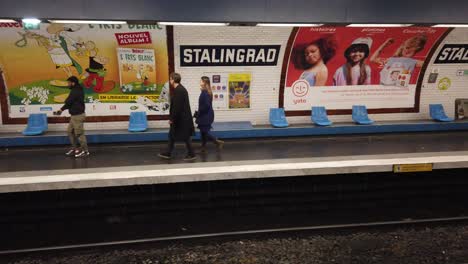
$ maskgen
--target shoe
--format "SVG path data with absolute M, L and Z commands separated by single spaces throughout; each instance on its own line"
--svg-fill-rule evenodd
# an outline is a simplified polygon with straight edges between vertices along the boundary
M 161 158 L 166 159 L 171 159 L 171 154 L 169 153 L 160 153 L 157 155 Z
M 186 161 L 191 161 L 196 159 L 196 156 L 192 154 L 190 155 L 191 154 L 187 155 L 186 155 L 183 160 Z
M 79 152 L 75 154 L 75 158 L 85 157 L 90 155 L 89 151 L 86 151 L 83 150 L 79 151 Z
M 67 156 L 72 157 L 70 156 L 75 156 L 79 151 L 80 150 L 76 149 L 73 148 L 69 150 L 64 154 Z
M 225 142 L 221 140 L 217 139 L 215 141 L 216 146 L 217 144 L 218 149 L 222 149 L 224 145 Z

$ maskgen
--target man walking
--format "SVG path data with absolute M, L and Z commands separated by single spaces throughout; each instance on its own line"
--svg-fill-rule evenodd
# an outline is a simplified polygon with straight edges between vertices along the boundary
M 191 143 L 191 136 L 195 133 L 192 114 L 187 90 L 184 86 L 180 84 L 181 80 L 180 74 L 176 73 L 170 73 L 170 84 L 174 89 L 170 101 L 170 115 L 169 120 L 170 128 L 168 141 L 168 151 L 161 153 L 158 156 L 165 159 L 170 159 L 176 141 L 182 141 L 185 143 L 187 150 L 187 154 L 183 160 L 193 160 L 196 158 Z
M 82 87 L 79 83 L 78 78 L 74 76 L 72 76 L 67 79 L 68 82 L 68 86 L 71 90 L 66 100 L 65 99 L 65 104 L 61 109 L 53 114 L 60 115 L 64 110 L 68 109 L 71 116 L 67 131 L 69 136 L 72 147 L 66 154 L 67 156 L 82 157 L 89 156 L 89 152 L 84 128 L 85 114 L 84 92 Z M 80 148 L 77 147 L 77 139 L 80 144 Z

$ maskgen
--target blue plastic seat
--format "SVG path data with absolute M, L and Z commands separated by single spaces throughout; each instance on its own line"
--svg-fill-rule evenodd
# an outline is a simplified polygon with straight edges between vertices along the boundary
M 437 121 L 446 122 L 450 122 L 455 120 L 447 116 L 442 105 L 440 104 L 430 104 L 429 106 L 430 110 L 430 114 L 431 118 Z
M 274 127 L 281 128 L 288 127 L 289 125 L 286 118 L 284 109 L 282 108 L 271 108 L 270 111 L 270 124 Z
M 47 115 L 44 113 L 40 113 L 38 114 L 30 114 L 28 118 L 28 123 L 26 128 L 22 133 L 23 135 L 28 136 L 40 135 L 44 133 L 48 128 Z
M 369 118 L 368 115 L 367 111 L 366 106 L 362 105 L 354 105 L 352 108 L 352 117 L 354 122 L 361 125 L 367 125 L 372 124 L 375 122 Z
M 322 126 L 327 126 L 332 125 L 332 122 L 328 119 L 327 114 L 325 107 L 312 107 L 311 114 L 311 121 L 317 125 Z
M 128 131 L 133 132 L 142 132 L 147 130 L 148 126 L 146 112 L 131 112 L 129 120 L 129 124 Z

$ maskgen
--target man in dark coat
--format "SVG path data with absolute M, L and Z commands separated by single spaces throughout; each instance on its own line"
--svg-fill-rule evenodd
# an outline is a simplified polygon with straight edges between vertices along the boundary
M 160 158 L 170 159 L 176 141 L 181 141 L 185 142 L 187 149 L 187 154 L 184 160 L 193 160 L 196 158 L 191 143 L 191 137 L 195 132 L 188 94 L 186 88 L 180 84 L 181 80 L 180 74 L 176 73 L 171 73 L 170 78 L 170 84 L 174 89 L 170 101 L 170 115 L 169 120 L 170 128 L 168 140 L 168 150 L 165 152 L 158 155 Z

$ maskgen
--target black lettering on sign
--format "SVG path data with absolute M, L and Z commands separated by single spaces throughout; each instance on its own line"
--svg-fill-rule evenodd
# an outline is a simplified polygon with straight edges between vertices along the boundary
M 434 64 L 447 64 L 452 63 L 456 64 L 463 63 L 468 63 L 468 44 L 445 44 L 439 52 L 435 59 Z
M 219 45 L 215 46 L 201 45 L 180 45 L 180 66 L 184 67 L 203 66 L 273 66 L 277 65 L 280 49 L 280 45 Z

